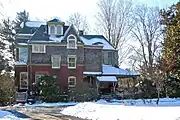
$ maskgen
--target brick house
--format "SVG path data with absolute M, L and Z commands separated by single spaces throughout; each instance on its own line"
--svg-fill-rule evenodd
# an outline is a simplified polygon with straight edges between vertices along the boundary
M 36 21 L 28 21 L 21 24 L 21 28 L 19 32 L 16 36 L 16 53 L 15 74 L 16 82 L 15 82 L 17 90 L 19 96 L 23 95 L 28 96 L 28 94 L 33 94 L 38 78 L 45 74 L 54 75 L 57 79 L 57 83 L 60 87 L 65 88 L 75 87 L 76 86 L 81 85 L 82 82 L 86 81 L 90 84 L 100 89 L 103 85 L 99 83 L 110 83 L 115 88 L 118 78 L 125 77 L 133 77 L 138 75 L 133 72 L 114 67 L 118 65 L 118 51 L 114 49 L 112 45 L 108 42 L 104 36 L 100 35 L 84 35 L 82 31 L 77 31 L 73 25 L 69 26 L 66 26 L 65 23 L 57 19 L 54 19 L 44 23 Z

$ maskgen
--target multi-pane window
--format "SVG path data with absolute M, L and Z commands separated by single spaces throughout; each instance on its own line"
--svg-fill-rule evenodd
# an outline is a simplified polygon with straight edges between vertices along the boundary
M 59 24 L 57 27 L 57 34 L 61 34 L 61 26 Z
M 67 43 L 67 48 L 72 49 L 76 49 L 77 47 L 76 41 L 76 37 L 73 35 L 69 35 L 67 39 L 68 45 Z
M 53 68 L 60 68 L 61 58 L 59 55 L 55 55 L 51 57 L 52 67 Z
M 23 62 L 27 62 L 27 56 L 28 52 L 27 54 L 27 48 L 23 47 L 25 48 L 19 48 L 19 61 Z
M 35 44 L 33 45 L 32 46 L 32 53 L 45 53 L 46 51 L 46 46 L 45 45 Z
M 28 87 L 28 73 L 26 72 L 20 72 L 20 88 L 23 89 L 27 89 Z
M 51 35 L 55 34 L 55 27 L 56 26 L 52 25 L 50 27 L 50 34 L 53 34 Z
M 71 68 L 73 69 L 76 68 L 76 55 L 69 55 L 68 58 L 68 68 L 72 69 Z
M 71 76 L 69 77 L 68 78 L 68 87 L 75 87 L 76 85 L 76 77 L 72 76 Z

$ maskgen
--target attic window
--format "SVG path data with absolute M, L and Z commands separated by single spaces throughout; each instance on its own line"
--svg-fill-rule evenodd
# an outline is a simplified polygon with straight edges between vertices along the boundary
M 55 26 L 53 25 L 52 24 L 49 28 L 49 33 L 51 34 L 55 34 Z
M 75 36 L 71 34 L 71 36 L 70 34 L 67 38 L 67 48 L 70 49 L 76 49 L 77 47 L 76 40 L 77 42 L 77 40 Z
M 57 27 L 57 34 L 61 34 L 61 26 L 59 24 Z

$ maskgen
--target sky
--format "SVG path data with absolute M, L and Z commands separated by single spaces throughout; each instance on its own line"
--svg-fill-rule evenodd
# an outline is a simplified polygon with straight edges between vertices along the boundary
M 97 3 L 100 0 L 0 0 L 0 11 L 7 17 L 14 19 L 16 15 L 16 11 L 17 12 L 24 10 L 24 9 L 30 13 L 30 16 L 31 20 L 37 20 L 46 21 L 52 19 L 50 18 L 59 17 L 62 21 L 66 21 L 71 14 L 77 12 L 78 12 L 86 17 L 91 29 L 95 24 L 95 16 L 98 10 Z M 161 8 L 165 8 L 179 1 L 180 0 L 134 0 L 135 3 L 139 3 L 146 4 L 150 6 L 158 6 Z
M 98 10 L 97 3 L 100 0 L 0 0 L 0 12 L 2 12 L 4 16 L 5 17 L 9 17 L 12 19 L 14 19 L 16 15 L 16 11 L 17 12 L 25 10 L 30 13 L 30 19 L 33 20 L 47 21 L 55 17 L 57 17 L 61 19 L 61 20 L 65 22 L 68 19 L 69 15 L 74 14 L 72 13 L 78 12 L 84 16 L 86 16 L 87 21 L 90 27 L 91 33 L 89 34 L 95 34 L 95 32 L 93 30 L 93 28 L 97 27 L 95 25 L 96 21 L 95 14 L 96 16 Z M 150 6 L 158 6 L 161 8 L 166 8 L 172 5 L 174 3 L 176 3 L 180 0 L 134 0 L 132 1 L 138 4 L 146 4 Z M 0 19 L 4 18 L 3 17 L 0 13 Z M 125 64 L 121 67 L 127 67 L 125 62 Z

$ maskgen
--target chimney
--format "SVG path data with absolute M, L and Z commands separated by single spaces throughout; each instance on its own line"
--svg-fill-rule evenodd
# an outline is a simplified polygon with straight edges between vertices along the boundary
M 80 36 L 84 35 L 84 31 L 82 30 L 80 30 L 78 31 L 79 35 Z

